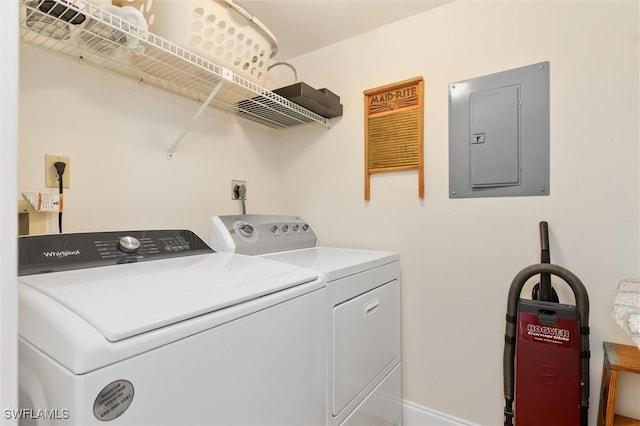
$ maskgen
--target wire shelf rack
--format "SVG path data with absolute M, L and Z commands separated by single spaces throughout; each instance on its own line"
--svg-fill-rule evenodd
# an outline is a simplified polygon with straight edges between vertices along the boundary
M 201 102 L 219 109 L 273 128 L 287 128 L 301 124 L 316 123 L 326 127 L 330 126 L 328 120 L 250 81 L 235 74 L 231 71 L 139 27 L 126 20 L 90 3 L 79 0 L 20 0 L 20 37 L 24 42 L 67 55 L 93 65 L 164 89 Z

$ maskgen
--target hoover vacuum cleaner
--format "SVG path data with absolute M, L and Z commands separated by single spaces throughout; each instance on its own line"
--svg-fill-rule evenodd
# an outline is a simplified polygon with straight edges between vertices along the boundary
M 589 303 L 587 291 L 578 277 L 563 267 L 550 263 L 550 255 L 547 222 L 540 222 L 541 263 L 529 266 L 518 273 L 512 281 L 508 296 L 505 341 L 503 360 L 503 373 L 505 405 L 504 412 L 504 425 L 529 426 L 587 426 L 589 401 L 589 329 L 588 325 Z M 576 306 L 559 303 L 558 296 L 551 283 L 551 274 L 561 278 L 574 292 Z M 526 282 L 535 275 L 540 275 L 540 282 L 534 286 L 531 299 L 521 299 L 521 292 Z

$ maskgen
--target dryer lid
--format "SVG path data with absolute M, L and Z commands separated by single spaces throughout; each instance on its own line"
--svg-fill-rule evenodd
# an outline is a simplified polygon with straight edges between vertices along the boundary
M 317 272 L 258 258 L 225 253 L 208 254 L 146 262 L 67 271 L 19 277 L 21 284 L 31 287 L 46 295 L 58 304 L 73 312 L 96 329 L 109 341 L 116 342 L 139 334 L 158 329 L 205 314 L 318 279 Z
M 262 255 L 260 257 L 318 271 L 325 274 L 328 282 L 330 282 L 393 262 L 399 261 L 399 254 L 394 252 L 326 247 L 320 247 L 310 248 Z

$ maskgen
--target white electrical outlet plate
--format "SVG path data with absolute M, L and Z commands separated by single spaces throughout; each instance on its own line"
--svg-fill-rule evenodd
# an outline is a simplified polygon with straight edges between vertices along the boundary
M 244 199 L 246 199 L 247 182 L 243 180 L 232 180 L 231 183 L 231 198 L 232 200 L 236 200 L 240 199 L 236 194 L 236 187 L 239 186 L 244 186 L 245 190 L 245 194 Z
M 58 188 L 59 186 L 57 171 L 53 163 L 60 161 L 65 163 L 66 165 L 63 175 L 63 188 L 70 188 L 70 158 L 67 156 L 45 154 L 45 186 L 49 188 Z

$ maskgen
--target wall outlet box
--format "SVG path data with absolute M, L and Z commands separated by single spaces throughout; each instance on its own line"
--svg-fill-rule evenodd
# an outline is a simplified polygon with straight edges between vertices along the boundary
M 58 176 L 56 168 L 53 163 L 60 162 L 64 162 L 66 165 L 63 175 L 63 188 L 70 188 L 70 158 L 67 156 L 45 154 L 45 186 L 48 188 L 59 188 Z
M 231 180 L 231 200 L 246 200 L 247 182 L 242 180 Z

